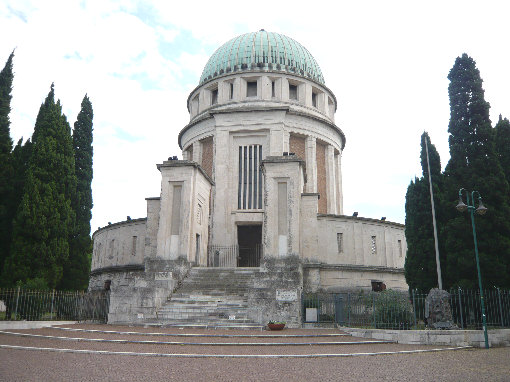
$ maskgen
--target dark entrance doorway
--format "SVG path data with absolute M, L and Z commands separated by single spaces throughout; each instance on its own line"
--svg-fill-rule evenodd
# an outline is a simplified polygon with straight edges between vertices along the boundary
M 239 248 L 238 267 L 259 267 L 260 265 L 262 230 L 262 225 L 238 225 L 238 244 Z

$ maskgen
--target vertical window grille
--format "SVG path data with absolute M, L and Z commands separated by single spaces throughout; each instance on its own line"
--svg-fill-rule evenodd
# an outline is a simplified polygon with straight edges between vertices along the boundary
M 114 255 L 114 247 L 115 241 L 113 238 L 110 242 L 110 246 L 109 253 L 110 251 L 109 258 L 112 259 L 113 259 Z
M 402 241 L 400 240 L 398 240 L 398 247 L 399 253 L 399 257 L 402 257 L 403 253 L 402 255 Z
M 260 165 L 262 154 L 262 145 L 248 145 L 246 146 L 239 146 L 238 198 L 238 209 L 262 209 L 262 179 Z
M 377 254 L 376 237 L 377 236 L 371 236 L 371 251 L 372 255 L 376 255 Z
M 338 252 L 339 254 L 343 253 L 343 233 L 337 233 L 337 244 Z
M 272 98 L 273 98 L 277 97 L 275 95 L 275 81 L 273 81 L 271 82 L 272 88 Z
M 230 84 L 229 82 L 230 91 L 229 96 L 230 100 L 232 100 L 234 95 L 234 85 L 232 81 Z
M 135 256 L 136 254 L 137 238 L 137 236 L 133 236 L 132 239 L 132 248 L 131 252 L 132 256 Z

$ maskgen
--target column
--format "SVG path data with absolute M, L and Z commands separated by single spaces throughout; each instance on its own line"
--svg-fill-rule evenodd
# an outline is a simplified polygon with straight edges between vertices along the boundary
M 282 128 L 273 128 L 270 132 L 270 156 L 282 156 L 283 154 L 284 140 L 284 132 Z
M 201 155 L 202 151 L 201 146 L 202 146 L 200 140 L 199 142 L 198 140 L 193 143 L 193 157 L 194 158 L 190 159 L 199 164 L 201 164 Z
M 327 214 L 337 214 L 337 199 L 336 190 L 337 186 L 336 181 L 336 168 L 335 163 L 334 148 L 331 144 L 326 147 L 326 186 L 328 198 L 327 199 Z
M 238 185 L 232 179 L 233 175 L 230 157 L 232 149 L 232 155 L 237 159 L 237 149 L 234 147 L 230 147 L 230 139 L 229 132 L 225 130 L 218 130 L 216 134 L 215 144 L 223 149 L 215 151 L 215 171 L 216 176 L 215 195 L 213 201 L 214 204 L 212 213 L 211 226 L 211 236 L 212 244 L 221 245 L 228 245 L 233 244 L 228 240 L 232 230 L 229 223 L 232 203 L 230 198 L 234 197 L 237 199 Z M 237 200 L 235 205 L 237 206 Z
M 336 177 L 337 199 L 337 214 L 342 215 L 343 215 L 343 197 L 342 180 L 341 161 L 342 151 L 340 151 L 339 154 L 335 155 Z
M 316 150 L 316 138 L 311 136 L 307 136 L 305 145 L 306 153 L 306 171 L 307 175 L 306 192 L 311 193 L 317 193 L 317 173 Z
M 283 152 L 289 152 L 290 150 L 290 134 L 288 131 L 284 131 L 283 134 Z

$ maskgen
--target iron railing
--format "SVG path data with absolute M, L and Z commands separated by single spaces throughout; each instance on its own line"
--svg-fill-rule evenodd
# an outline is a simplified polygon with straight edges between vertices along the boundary
M 255 245 L 252 247 L 240 247 L 237 245 L 226 246 L 216 245 L 210 245 L 208 248 L 208 267 L 260 267 L 261 249 L 261 245 Z
M 237 267 L 238 258 L 239 254 L 239 249 L 237 245 L 227 246 L 213 245 L 208 246 L 208 267 Z
M 459 288 L 450 290 L 450 304 L 453 321 L 459 328 L 466 329 L 482 329 L 482 317 L 481 302 L 479 290 L 465 290 Z M 498 288 L 493 288 L 484 290 L 485 309 L 487 326 L 495 328 L 500 327 L 510 327 L 510 290 L 502 290 Z M 426 324 L 425 309 L 425 299 L 427 294 L 416 291 L 412 291 L 410 295 L 414 297 L 417 324 Z
M 389 290 L 382 292 L 360 292 L 356 293 L 318 294 L 305 293 L 302 298 L 303 316 L 303 322 L 336 323 L 341 325 L 357 327 L 395 329 L 422 329 L 426 327 L 427 321 L 425 315 L 425 300 L 428 294 L 415 291 L 410 293 Z M 453 322 L 459 329 L 482 329 L 482 322 L 480 296 L 478 291 L 455 289 L 450 291 L 450 304 Z M 493 289 L 484 291 L 486 308 L 487 324 L 489 328 L 510 328 L 510 290 Z
M 239 248 L 239 252 L 238 265 L 240 267 L 259 267 L 260 265 L 261 251 L 261 247 L 259 243 L 251 247 L 245 247 L 243 246 Z
M 28 321 L 51 320 L 96 321 L 101 322 L 107 322 L 109 306 L 109 292 L 99 291 L 95 292 L 44 290 L 31 290 L 20 288 L 13 289 L 0 289 L 0 320 L 26 320 Z

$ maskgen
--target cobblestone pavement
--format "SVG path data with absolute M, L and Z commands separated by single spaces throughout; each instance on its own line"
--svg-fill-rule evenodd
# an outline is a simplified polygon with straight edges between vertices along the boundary
M 279 358 L 265 359 L 255 358 L 184 358 L 139 356 L 108 354 L 82 354 L 0 348 L 0 381 L 203 381 L 329 381 L 510 381 L 510 347 L 485 350 L 477 349 L 408 354 L 366 355 L 342 358 Z M 223 342 L 221 345 L 183 345 L 94 342 L 38 337 L 28 337 L 0 334 L 0 344 L 37 347 L 162 353 L 169 354 L 275 354 L 362 353 L 419 349 L 424 350 L 438 347 L 391 344 L 315 345 L 236 346 L 223 344 L 226 342 L 279 342 L 358 341 L 362 340 L 347 336 L 343 337 L 247 338 L 187 337 L 171 335 L 195 333 L 199 334 L 228 335 L 243 334 L 271 335 L 273 332 L 182 330 L 176 329 L 115 327 L 109 326 L 82 326 L 78 327 L 90 329 L 146 332 L 165 332 L 165 336 L 64 331 L 52 328 L 28 330 L 9 330 L 13 332 L 79 338 L 142 340 L 151 340 L 171 342 Z M 285 330 L 282 334 L 334 334 L 340 332 L 333 330 L 297 330 Z

